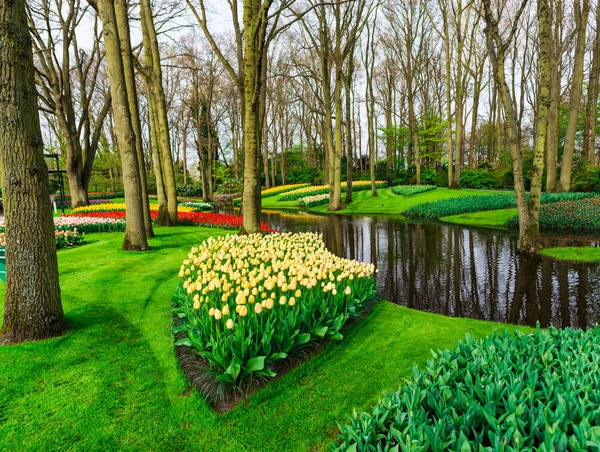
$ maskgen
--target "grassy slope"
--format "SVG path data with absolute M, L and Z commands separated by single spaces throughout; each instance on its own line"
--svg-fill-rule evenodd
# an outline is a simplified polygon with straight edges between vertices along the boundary
M 538 254 L 560 260 L 584 262 L 600 262 L 600 248 L 594 247 L 558 247 L 554 248 L 550 248 L 540 251 Z
M 511 208 L 509 209 L 483 211 L 454 215 L 440 218 L 441 221 L 463 225 L 489 228 L 504 229 L 508 220 L 517 215 L 517 208 Z
M 59 252 L 64 307 L 71 329 L 64 337 L 36 343 L 0 348 L 0 450 L 213 450 L 312 450 L 325 448 L 337 433 L 336 422 L 344 423 L 354 407 L 365 408 L 376 401 L 383 390 L 395 390 L 404 377 L 409 377 L 413 363 L 424 363 L 430 356 L 429 349 L 451 347 L 468 332 L 483 336 L 499 326 L 491 323 L 450 318 L 414 311 L 383 302 L 360 325 L 349 332 L 343 342 L 329 344 L 324 352 L 251 397 L 246 404 L 223 416 L 215 415 L 195 390 L 190 389 L 175 360 L 171 331 L 170 299 L 176 283 L 177 271 L 189 248 L 220 230 L 190 227 L 168 229 L 156 227 L 157 237 L 149 241 L 155 250 L 148 253 L 120 253 L 121 234 L 91 234 L 87 245 Z M 0 294 L 0 309 L 3 304 L 3 290 Z
M 374 214 L 397 215 L 413 205 L 456 197 L 493 194 L 498 192 L 493 191 L 464 189 L 460 190 L 452 190 L 440 188 L 432 191 L 407 197 L 395 194 L 388 188 L 378 190 L 378 196 L 373 198 L 370 191 L 361 191 L 353 193 L 353 202 L 345 207 L 346 209 L 335 213 L 344 214 Z M 297 201 L 277 201 L 277 197 L 263 199 L 263 207 L 272 209 L 281 208 L 299 208 Z M 313 212 L 322 213 L 327 213 L 327 205 L 321 205 L 308 210 Z

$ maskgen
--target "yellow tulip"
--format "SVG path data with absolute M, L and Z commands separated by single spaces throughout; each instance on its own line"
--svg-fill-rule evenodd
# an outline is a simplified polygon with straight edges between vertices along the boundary
M 227 320 L 226 325 L 227 329 L 231 330 L 234 326 L 234 323 L 232 319 L 231 318 Z
M 215 309 L 214 314 L 214 316 L 216 320 L 220 320 L 222 318 L 222 314 L 220 310 L 219 309 Z
M 260 314 L 262 312 L 263 308 L 261 304 L 260 303 L 256 303 L 254 309 L 256 314 Z
M 222 313 L 225 317 L 226 316 L 230 314 L 230 310 L 229 305 L 226 304 L 222 309 Z

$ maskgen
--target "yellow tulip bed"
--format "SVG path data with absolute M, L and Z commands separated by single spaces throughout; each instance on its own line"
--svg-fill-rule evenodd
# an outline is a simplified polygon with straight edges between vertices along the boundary
M 280 195 L 284 193 L 309 186 L 309 184 L 304 183 L 300 184 L 291 184 L 269 188 L 261 191 L 261 198 L 265 198 Z M 234 204 L 239 204 L 243 198 L 238 197 L 233 200 Z
M 125 203 L 106 203 L 80 207 L 73 209 L 72 213 L 75 214 L 91 213 L 102 212 L 122 212 L 126 211 L 126 207 Z M 188 213 L 200 210 L 196 207 L 182 205 L 178 205 L 178 213 Z M 150 204 L 150 210 L 157 213 L 159 206 L 158 204 Z
M 322 185 L 320 186 L 309 186 L 284 193 L 278 200 L 281 201 L 287 201 L 298 200 L 305 197 L 328 193 L 329 191 L 329 185 Z M 371 189 L 371 181 L 354 181 L 352 184 L 352 191 L 363 191 Z M 376 181 L 375 184 L 377 188 L 383 188 L 387 187 L 387 183 L 384 181 Z M 346 184 L 344 181 L 341 186 L 341 191 L 346 192 Z
M 179 288 L 176 298 L 176 315 L 182 320 L 175 332 L 183 336 L 176 344 L 191 347 L 207 362 L 209 370 L 221 387 L 240 390 L 243 384 L 275 376 L 274 366 L 277 362 L 295 354 L 304 347 L 325 338 L 339 341 L 343 338 L 340 331 L 348 319 L 359 316 L 365 305 L 376 293 L 373 265 L 338 257 L 327 251 L 320 234 L 277 234 L 230 235 L 209 239 L 191 250 L 181 267 Z

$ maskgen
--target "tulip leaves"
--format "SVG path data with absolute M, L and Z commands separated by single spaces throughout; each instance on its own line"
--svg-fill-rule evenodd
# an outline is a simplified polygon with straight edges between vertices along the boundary
M 468 338 L 454 350 L 433 353 L 434 359 L 422 370 L 415 369 L 412 379 L 397 392 L 387 395 L 368 413 L 354 413 L 352 424 L 341 428 L 342 444 L 334 448 L 339 450 L 389 451 L 396 450 L 508 451 L 525 450 L 555 451 L 600 450 L 600 327 L 589 331 L 565 329 L 537 330 L 531 334 L 501 332 L 479 342 Z

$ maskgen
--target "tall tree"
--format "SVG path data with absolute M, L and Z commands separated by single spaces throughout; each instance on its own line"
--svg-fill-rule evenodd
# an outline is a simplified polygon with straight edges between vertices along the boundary
M 89 13 L 87 5 L 82 6 L 79 0 L 38 0 L 30 3 L 28 10 L 30 28 L 33 35 L 33 47 L 37 64 L 37 81 L 40 92 L 41 107 L 56 117 L 61 139 L 66 149 L 66 167 L 72 206 L 77 207 L 88 205 L 88 189 L 103 124 L 111 106 L 110 95 L 97 89 L 97 83 L 103 58 L 97 26 L 97 16 Z M 87 52 L 78 45 L 77 33 L 82 27 L 82 21 L 93 19 L 92 46 Z
M 584 64 L 587 24 L 590 7 L 589 0 L 574 0 L 574 9 L 577 35 L 571 88 L 570 92 L 569 113 L 562 162 L 558 191 L 567 192 L 570 190 L 575 144 L 582 92 L 584 72 Z
M 115 8 L 115 2 L 111 0 L 98 0 L 97 3 L 91 0 L 96 7 L 103 25 L 103 32 L 110 85 L 112 104 L 115 120 L 115 131 L 121 160 L 126 206 L 126 214 L 127 218 L 125 235 L 122 249 L 132 251 L 143 251 L 149 249 L 147 241 L 144 216 L 142 190 L 135 139 L 135 135 L 133 129 L 121 48 L 120 37 Z
M 539 215 L 544 157 L 544 146 L 547 130 L 547 124 L 550 99 L 549 91 L 550 85 L 550 50 L 549 46 L 550 20 L 546 0 L 538 0 L 538 13 L 539 17 L 538 30 L 540 42 L 540 71 L 541 79 L 538 97 L 538 116 L 531 174 L 531 183 L 529 200 L 526 192 L 518 116 L 515 110 L 515 92 L 511 90 L 506 78 L 506 56 L 517 31 L 520 19 L 529 0 L 522 0 L 511 25 L 508 28 L 508 33 L 504 34 L 500 32 L 499 19 L 494 14 L 491 0 L 482 0 L 484 8 L 483 12 L 486 25 L 485 31 L 489 55 L 500 97 L 506 117 L 509 149 L 513 164 L 514 187 L 518 213 L 521 251 L 527 253 L 536 253 L 542 245 L 539 230 Z M 499 14 L 507 11 L 502 9 Z
M 67 328 L 61 302 L 53 218 L 49 201 L 49 184 L 47 167 L 44 161 L 41 131 L 38 112 L 31 38 L 29 34 L 24 0 L 0 2 L 0 119 L 0 179 L 4 201 L 7 274 L 3 321 L 0 331 L 0 344 L 6 344 L 43 339 L 61 335 Z
M 583 140 L 582 155 L 591 163 L 595 165 L 597 162 L 595 147 L 597 122 L 598 118 L 598 101 L 600 84 L 600 5 L 596 4 L 596 34 L 593 42 L 592 59 L 592 63 L 589 75 L 585 121 L 583 133 Z

